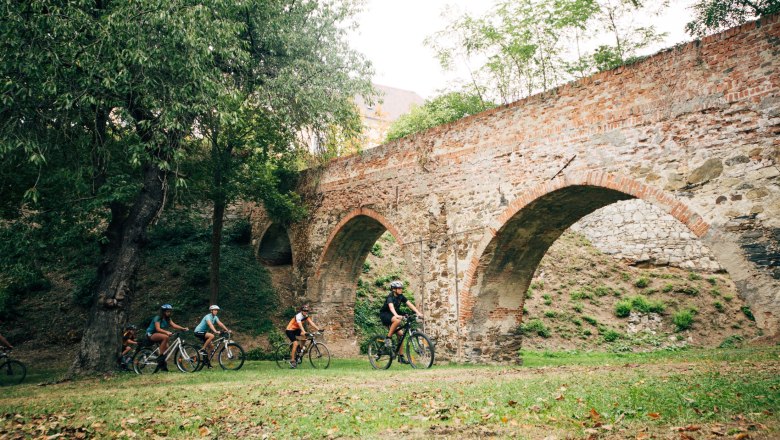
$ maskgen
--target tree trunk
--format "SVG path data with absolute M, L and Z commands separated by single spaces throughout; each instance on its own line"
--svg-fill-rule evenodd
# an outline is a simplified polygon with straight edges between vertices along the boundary
M 224 221 L 225 201 L 224 197 L 217 197 L 214 204 L 212 223 L 211 256 L 210 279 L 210 304 L 217 304 L 219 294 L 220 282 L 220 269 L 221 247 L 222 233 Z
M 69 375 L 80 375 L 115 371 L 117 357 L 121 348 L 121 332 L 126 320 L 132 294 L 131 283 L 140 260 L 140 254 L 148 225 L 154 221 L 164 205 L 167 192 L 167 173 L 154 164 L 148 164 L 143 167 L 143 187 L 129 210 L 117 204 L 111 207 L 112 219 L 107 230 L 108 243 L 103 250 L 103 256 L 98 271 L 98 287 L 78 354 L 69 371 Z

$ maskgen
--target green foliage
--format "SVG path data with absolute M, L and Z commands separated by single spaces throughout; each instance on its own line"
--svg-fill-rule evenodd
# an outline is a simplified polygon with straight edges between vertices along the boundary
M 558 317 L 558 313 L 556 311 L 552 310 L 548 310 L 544 312 L 544 316 L 548 318 L 554 319 Z
M 691 6 L 694 12 L 694 19 L 686 25 L 686 31 L 693 36 L 700 37 L 718 32 L 743 23 L 755 17 L 760 17 L 780 12 L 780 0 L 754 0 L 750 1 L 738 0 L 699 0 Z
M 699 274 L 694 272 L 689 272 L 688 277 L 689 280 L 694 281 L 701 280 L 702 278 L 703 277 Z
M 745 305 L 746 306 L 742 306 L 740 309 L 747 318 L 752 321 L 755 321 L 755 318 L 749 306 Z
M 381 257 L 383 256 L 382 251 L 382 245 L 378 242 L 373 245 L 371 250 L 370 253 L 376 257 L 382 258 Z
M 574 291 L 570 293 L 570 298 L 573 300 L 581 300 L 588 299 L 592 300 L 593 299 L 593 295 L 592 293 L 588 291 L 583 289 L 583 290 Z
M 694 317 L 697 311 L 693 308 L 681 310 L 673 314 L 673 323 L 676 327 L 677 331 L 681 331 L 686 330 L 691 328 L 694 322 Z
M 605 342 L 613 342 L 620 338 L 622 335 L 618 332 L 612 329 L 607 330 L 601 334 Z
M 641 277 L 635 281 L 634 286 L 638 288 L 643 288 L 647 287 L 650 283 L 650 280 L 646 277 Z
M 619 291 L 616 290 L 608 286 L 603 286 L 603 285 L 595 288 L 593 292 L 594 292 L 597 297 L 602 297 L 610 295 L 618 296 L 620 295 Z
M 717 285 L 718 281 L 714 276 L 710 276 L 712 277 L 708 277 L 707 280 L 708 283 L 713 286 Z
M 573 305 L 573 308 L 576 312 L 581 313 L 583 312 L 584 306 L 583 304 L 579 302 L 575 302 Z
M 428 100 L 421 106 L 416 106 L 408 113 L 403 115 L 391 124 L 388 130 L 386 140 L 391 141 L 440 125 L 451 122 L 476 113 L 495 107 L 495 103 L 484 101 L 479 95 L 462 92 L 449 92 Z
M 730 302 L 734 299 L 734 296 L 729 294 L 725 295 L 724 294 L 723 298 L 725 301 Z
M 632 309 L 642 313 L 662 313 L 665 308 L 665 304 L 661 301 L 653 301 L 642 295 L 638 295 L 631 298 L 631 303 Z
M 631 301 L 627 300 L 620 300 L 615 305 L 614 312 L 617 317 L 623 318 L 629 316 L 632 309 Z
M 724 339 L 724 341 L 719 344 L 718 348 L 725 349 L 738 348 L 742 346 L 745 339 L 742 335 L 731 335 Z
M 668 293 L 670 292 L 674 289 L 674 285 L 670 283 L 667 283 L 662 289 L 662 290 L 664 293 Z
M 713 305 L 717 312 L 722 313 L 725 311 L 725 307 L 724 306 L 721 302 L 717 301 L 713 303 Z
M 688 285 L 684 285 L 682 286 L 678 286 L 675 290 L 676 292 L 691 296 L 695 296 L 699 294 L 699 290 L 696 286 Z
M 550 294 L 543 294 L 542 297 L 544 300 L 544 304 L 547 305 L 551 305 L 552 303 L 552 298 Z
M 590 316 L 583 316 L 583 320 L 589 324 L 595 326 L 599 325 L 598 324 L 598 321 L 594 318 Z
M 371 269 L 371 265 L 368 261 L 364 261 L 362 267 L 362 273 L 365 274 L 369 273 Z
M 539 319 L 532 319 L 529 321 L 521 324 L 518 329 L 518 332 L 523 335 L 530 335 L 535 334 L 542 337 L 547 338 L 551 337 L 551 332 L 547 326 Z

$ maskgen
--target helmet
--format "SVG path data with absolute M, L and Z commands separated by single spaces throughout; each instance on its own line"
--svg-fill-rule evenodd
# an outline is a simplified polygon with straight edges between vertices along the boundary
M 127 330 L 137 330 L 137 326 L 133 324 L 129 324 L 124 328 Z
M 390 283 L 390 287 L 391 289 L 396 288 L 400 288 L 402 289 L 404 287 L 402 282 L 398 280 L 397 280 Z
M 220 307 L 217 305 L 212 305 L 209 307 L 209 311 L 214 310 L 220 310 Z
M 172 305 L 165 303 L 167 304 L 163 304 L 161 307 L 162 310 L 173 310 L 173 309 Z
M 310 308 L 308 304 L 304 304 L 306 305 L 301 306 L 300 311 L 310 312 Z

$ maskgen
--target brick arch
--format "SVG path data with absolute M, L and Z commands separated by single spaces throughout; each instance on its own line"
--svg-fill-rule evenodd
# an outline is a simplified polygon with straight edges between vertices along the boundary
M 621 200 L 638 198 L 658 206 L 684 224 L 699 238 L 709 230 L 709 225 L 682 202 L 658 189 L 621 175 L 598 172 L 568 174 L 532 188 L 514 201 L 492 221 L 480 242 L 465 274 L 464 289 L 460 294 L 459 323 L 469 325 L 472 336 L 485 331 L 484 325 L 488 322 L 503 322 L 501 331 L 506 331 L 509 326 L 519 323 L 522 311 L 523 296 L 541 259 L 555 240 L 574 223 L 591 212 Z
M 362 207 L 353 210 L 346 214 L 333 229 L 328 237 L 324 246 L 316 267 L 315 276 L 318 280 L 321 277 L 323 265 L 326 261 L 329 252 L 333 247 L 332 245 L 339 235 L 343 232 L 346 225 L 354 221 L 358 217 L 366 217 L 374 221 L 384 227 L 383 234 L 385 230 L 392 234 L 401 247 L 403 247 L 403 238 L 396 227 L 381 214 L 369 208 Z M 371 243 L 373 244 L 380 237 L 378 237 Z
M 296 253 L 293 252 L 289 229 L 278 223 L 268 223 L 259 235 L 260 238 L 257 243 L 256 254 L 261 263 L 268 266 L 291 265 L 295 264 Z
M 331 340 L 348 346 L 336 346 L 337 351 L 355 354 L 354 307 L 356 299 L 357 282 L 362 272 L 363 264 L 376 241 L 387 231 L 393 234 L 399 244 L 403 244 L 403 239 L 391 222 L 379 213 L 368 208 L 360 208 L 347 213 L 331 231 L 318 262 L 313 282 L 309 286 L 309 296 L 316 303 L 317 312 L 328 319 L 326 323 Z

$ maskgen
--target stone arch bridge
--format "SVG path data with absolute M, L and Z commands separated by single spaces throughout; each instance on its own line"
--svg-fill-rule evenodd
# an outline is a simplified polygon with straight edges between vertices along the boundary
M 253 208 L 253 233 L 262 261 L 293 265 L 293 303 L 307 300 L 316 305 L 322 319 L 336 329 L 334 339 L 354 343 L 353 312 L 357 279 L 373 243 L 388 230 L 401 245 L 417 303 L 428 317 L 428 330 L 437 340 L 439 354 L 462 360 L 488 360 L 498 358 L 498 349 L 521 320 L 524 294 L 542 256 L 561 233 L 583 216 L 619 200 L 639 198 L 668 212 L 710 247 L 754 312 L 759 326 L 768 334 L 777 334 L 780 327 L 780 36 L 780 17 L 772 16 L 704 39 L 666 50 L 640 62 L 570 83 L 553 90 L 330 163 L 325 168 L 307 171 L 301 188 L 312 210 L 309 220 L 286 228 L 271 223 L 260 208 Z M 290 247 L 276 261 L 274 247 Z

